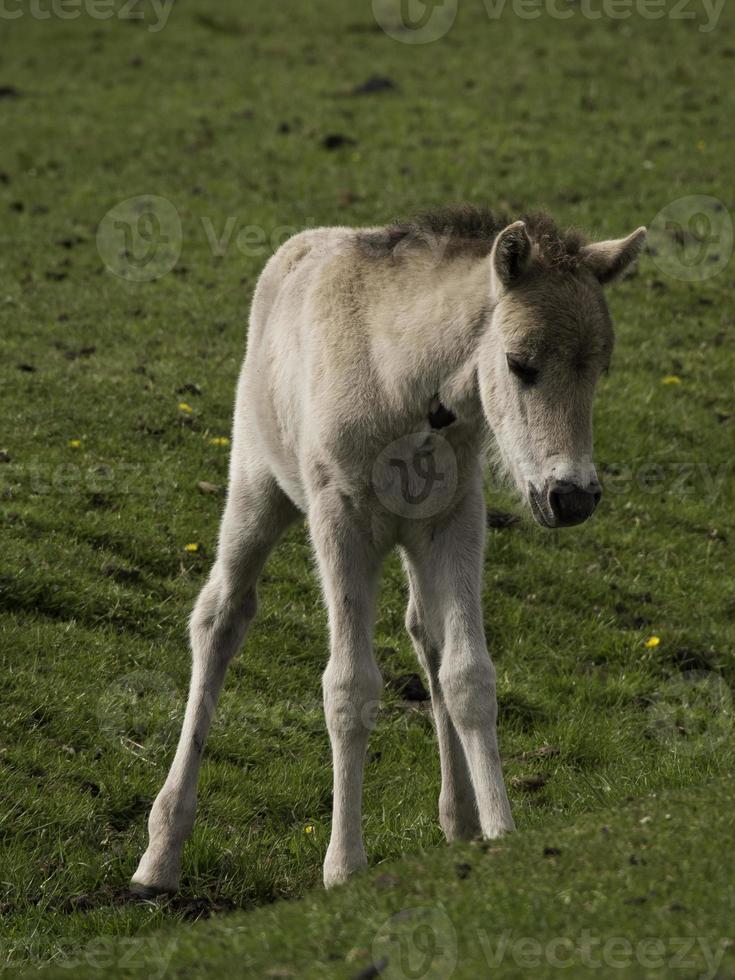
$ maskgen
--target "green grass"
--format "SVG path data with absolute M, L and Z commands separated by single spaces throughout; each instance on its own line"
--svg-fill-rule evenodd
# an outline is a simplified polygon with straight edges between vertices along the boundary
M 146 813 L 172 755 L 189 673 L 185 620 L 211 560 L 222 497 L 197 490 L 197 482 L 225 483 L 228 449 L 211 441 L 227 434 L 252 287 L 271 247 L 248 255 L 234 243 L 241 228 L 260 226 L 270 244 L 303 225 L 376 223 L 420 207 L 464 199 L 519 211 L 541 206 L 604 237 L 626 234 L 681 196 L 711 194 L 732 210 L 732 10 L 709 35 L 691 21 L 488 19 L 481 3 L 464 3 L 447 37 L 426 46 L 403 45 L 375 29 L 369 4 L 216 5 L 179 0 L 163 30 L 117 20 L 3 20 L 0 84 L 19 93 L 0 99 L 0 278 L 0 369 L 2 565 L 0 569 L 0 951 L 9 964 L 61 961 L 99 936 L 146 937 L 170 926 L 184 957 L 188 918 L 305 896 L 318 882 L 329 830 L 331 782 L 328 744 L 319 705 L 327 632 L 304 527 L 294 527 L 274 554 L 260 589 L 261 611 L 242 656 L 234 662 L 206 755 L 196 829 L 185 853 L 181 901 L 159 905 L 126 903 L 122 892 L 144 846 Z M 597 457 L 608 491 L 596 520 L 572 533 L 545 532 L 530 523 L 488 534 L 485 600 L 487 637 L 498 669 L 501 746 L 520 835 L 507 849 L 527 871 L 500 876 L 507 926 L 534 936 L 532 909 L 545 906 L 544 937 L 569 926 L 548 905 L 617 867 L 593 843 L 602 810 L 628 828 L 630 801 L 671 790 L 681 812 L 702 805 L 703 821 L 678 898 L 703 934 L 715 935 L 730 900 L 712 857 L 731 848 L 725 806 L 707 805 L 709 781 L 731 772 L 735 758 L 730 690 L 735 678 L 735 638 L 732 265 L 699 285 L 666 276 L 648 254 L 638 273 L 610 294 L 619 336 L 613 371 L 601 386 L 596 413 Z M 365 837 L 371 865 L 421 853 L 413 888 L 439 894 L 448 876 L 447 911 L 458 926 L 465 917 L 448 857 L 437 825 L 438 763 L 429 717 L 389 692 L 371 744 L 365 791 Z M 159 279 L 136 284 L 109 274 L 96 248 L 97 227 L 111 206 L 142 193 L 165 196 L 181 215 L 184 245 L 176 269 Z M 214 930 L 282 929 L 304 976 L 315 947 L 298 936 L 311 907 L 334 917 L 334 948 L 343 958 L 350 937 L 374 932 L 371 884 L 334 897 L 219 918 Z M 387 678 L 417 669 L 403 626 L 405 588 L 395 559 L 386 565 L 376 637 L 377 658 Z M 584 838 L 580 868 L 569 845 L 556 863 L 536 860 L 546 826 L 566 842 Z M 659 820 L 646 829 L 655 867 L 677 843 Z M 650 902 L 609 920 L 611 929 L 647 928 Z M 350 90 L 375 73 L 393 78 L 397 90 L 355 97 Z M 230 217 L 236 224 L 224 256 L 213 255 L 206 228 L 221 238 Z M 343 132 L 355 142 L 327 151 L 323 136 Z M 517 508 L 501 490 L 488 486 L 492 506 Z M 588 920 L 605 929 L 606 908 L 592 903 Z
M 735 971 L 735 941 L 732 927 L 735 895 L 729 863 L 722 860 L 722 841 L 731 835 L 734 792 L 731 778 L 702 786 L 696 792 L 679 790 L 652 795 L 626 807 L 587 814 L 572 823 L 557 814 L 545 825 L 501 843 L 482 843 L 425 851 L 388 866 L 333 892 L 311 891 L 300 901 L 222 917 L 186 929 L 171 927 L 137 938 L 102 935 L 72 950 L 48 971 L 50 977 L 111 975 L 116 977 L 209 976 L 231 975 L 288 978 L 383 976 L 384 980 L 479 977 L 578 976 L 729 978 Z

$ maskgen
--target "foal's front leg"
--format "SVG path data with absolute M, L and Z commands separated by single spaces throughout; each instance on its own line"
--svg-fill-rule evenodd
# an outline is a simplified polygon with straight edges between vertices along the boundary
M 504 783 L 496 734 L 497 709 L 494 667 L 487 651 L 481 604 L 481 583 L 485 530 L 485 508 L 480 478 L 471 486 L 453 514 L 437 527 L 417 527 L 406 546 L 412 578 L 421 597 L 427 628 L 437 639 L 441 651 L 437 679 L 452 726 L 460 740 L 474 790 L 481 831 L 485 838 L 495 838 L 515 828 Z
M 406 555 L 405 562 L 410 585 L 410 596 L 406 618 L 406 625 L 419 660 L 427 676 L 431 693 L 432 709 L 440 756 L 442 780 L 439 802 L 439 816 L 440 824 L 448 841 L 471 839 L 480 833 L 476 800 L 463 747 L 448 711 L 439 678 L 441 644 L 431 633 L 431 618 L 424 609 L 416 576 L 412 575 L 410 559 Z
M 309 513 L 310 529 L 318 560 L 329 616 L 330 638 L 330 658 L 323 676 L 323 688 L 325 716 L 333 754 L 333 817 L 331 837 L 324 864 L 324 882 L 327 887 L 342 883 L 367 864 L 362 838 L 361 818 L 363 770 L 369 732 L 373 727 L 382 685 L 381 677 L 373 655 L 372 640 L 379 557 L 370 544 L 369 525 L 363 528 L 342 497 L 329 490 L 322 490 Z

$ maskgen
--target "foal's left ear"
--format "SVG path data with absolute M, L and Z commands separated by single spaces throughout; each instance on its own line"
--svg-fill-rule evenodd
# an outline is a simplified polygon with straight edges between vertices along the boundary
M 518 221 L 504 228 L 496 238 L 490 257 L 491 267 L 496 291 L 513 288 L 523 277 L 531 261 L 532 245 L 524 221 Z
M 633 262 L 637 260 L 640 255 L 646 240 L 647 232 L 646 227 L 641 227 L 625 239 L 600 242 L 586 246 L 581 250 L 580 255 L 584 263 L 593 273 L 602 284 L 607 284 L 619 278 Z

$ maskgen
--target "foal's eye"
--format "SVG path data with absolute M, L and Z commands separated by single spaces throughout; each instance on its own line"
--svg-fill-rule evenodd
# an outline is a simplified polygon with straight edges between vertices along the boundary
M 532 385 L 537 379 L 539 373 L 537 369 L 521 358 L 512 354 L 507 354 L 506 357 L 508 366 L 511 372 L 523 382 L 528 385 Z

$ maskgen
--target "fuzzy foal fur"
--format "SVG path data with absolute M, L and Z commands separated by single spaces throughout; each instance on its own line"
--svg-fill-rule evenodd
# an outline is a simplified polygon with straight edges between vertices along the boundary
M 334 800 L 332 834 L 323 869 L 326 885 L 341 883 L 367 863 L 360 829 L 363 761 L 382 685 L 371 644 L 379 569 L 390 548 L 400 548 L 409 584 L 407 627 L 429 683 L 442 767 L 439 818 L 447 838 L 496 837 L 514 829 L 496 741 L 495 672 L 486 647 L 480 598 L 485 528 L 482 468 L 487 446 L 494 448 L 538 522 L 549 527 L 586 519 L 600 496 L 592 460 L 592 402 L 596 381 L 610 359 L 614 336 L 601 285 L 620 275 L 641 252 L 645 228 L 624 239 L 589 245 L 578 233 L 561 233 L 545 214 L 514 221 L 466 207 L 424 215 L 412 222 L 374 229 L 326 228 L 302 232 L 285 243 L 264 267 L 253 299 L 246 356 L 237 389 L 228 493 L 215 564 L 191 614 L 192 677 L 183 727 L 173 764 L 149 816 L 149 845 L 133 878 L 133 887 L 147 894 L 178 888 L 183 844 L 193 825 L 201 755 L 228 663 L 240 647 L 257 608 L 256 583 L 272 547 L 299 513 L 306 513 L 329 615 L 330 655 L 323 678 L 325 716 L 333 750 Z M 395 468 L 406 478 L 405 486 L 389 479 Z

